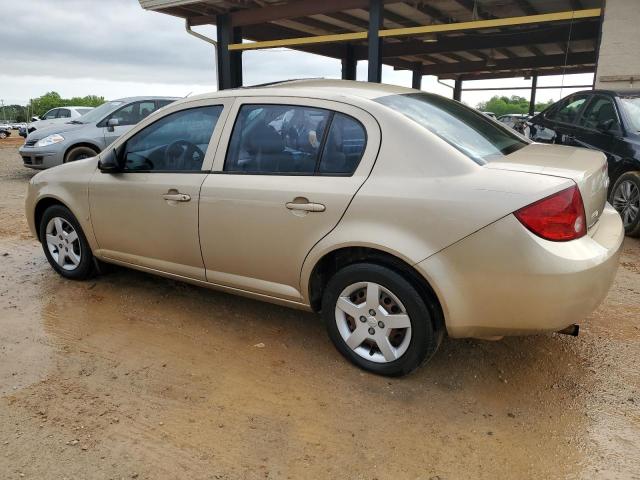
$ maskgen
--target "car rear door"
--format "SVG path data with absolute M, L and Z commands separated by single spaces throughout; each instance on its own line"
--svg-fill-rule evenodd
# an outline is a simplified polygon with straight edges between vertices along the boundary
M 358 108 L 343 103 L 295 98 L 252 97 L 237 99 L 223 134 L 214 164 L 214 171 L 203 183 L 200 199 L 200 239 L 207 280 L 215 284 L 296 301 L 301 300 L 300 273 L 304 259 L 313 246 L 336 226 L 355 194 L 367 177 L 375 161 L 380 142 L 380 127 L 371 115 Z

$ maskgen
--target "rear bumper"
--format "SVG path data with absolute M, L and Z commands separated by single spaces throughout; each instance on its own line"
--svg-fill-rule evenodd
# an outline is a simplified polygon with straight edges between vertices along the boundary
M 594 310 L 606 296 L 615 276 L 624 235 L 623 225 L 617 212 L 608 203 L 597 224 L 582 238 L 568 242 L 551 242 L 538 237 L 524 228 L 513 215 L 509 215 L 419 263 L 416 267 L 430 282 L 441 302 L 449 335 L 453 337 L 480 337 L 502 335 L 518 335 L 560 330 L 573 323 L 579 323 Z

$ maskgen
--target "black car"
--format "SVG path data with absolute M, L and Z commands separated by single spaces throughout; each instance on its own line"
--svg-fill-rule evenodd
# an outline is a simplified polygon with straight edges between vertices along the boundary
M 0 139 L 2 139 L 6 138 L 11 135 L 11 131 L 10 130 L 3 127 L 0 127 Z
M 583 147 L 599 150 L 606 154 L 608 161 L 608 171 L 610 180 L 609 201 L 621 214 L 627 235 L 640 237 L 640 91 L 630 91 L 620 92 L 604 90 L 593 90 L 575 93 L 561 100 L 534 117 L 529 122 L 531 139 L 535 141 Z

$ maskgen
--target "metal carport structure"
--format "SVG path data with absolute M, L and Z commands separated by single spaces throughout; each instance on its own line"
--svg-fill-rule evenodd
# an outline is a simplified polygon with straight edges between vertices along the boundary
M 323 0 L 138 0 L 143 8 L 183 18 L 189 29 L 194 26 L 212 24 L 217 26 L 218 87 L 222 89 L 242 86 L 242 52 L 246 50 L 285 47 L 342 60 L 342 79 L 355 79 L 357 60 L 368 60 L 368 81 L 380 82 L 382 63 L 397 69 L 413 71 L 412 87 L 420 88 L 423 74 L 455 81 L 454 98 L 460 99 L 464 81 L 496 78 L 531 77 L 531 106 L 534 102 L 538 76 L 595 72 L 603 11 L 603 0 Z

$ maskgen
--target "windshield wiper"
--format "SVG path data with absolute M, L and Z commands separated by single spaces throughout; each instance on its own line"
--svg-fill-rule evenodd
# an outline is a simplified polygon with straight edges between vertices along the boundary
M 83 124 L 83 122 L 77 120 L 73 120 L 69 122 L 66 123 L 71 124 Z

